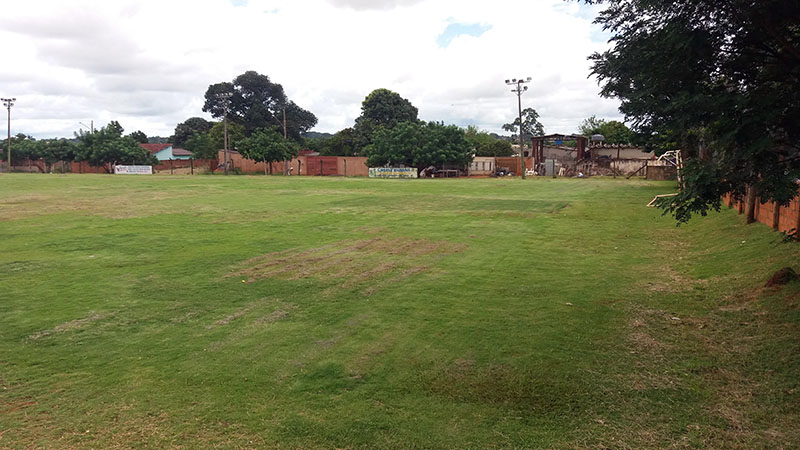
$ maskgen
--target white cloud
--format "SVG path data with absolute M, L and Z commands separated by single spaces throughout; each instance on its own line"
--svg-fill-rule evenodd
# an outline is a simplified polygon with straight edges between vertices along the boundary
M 548 132 L 573 132 L 583 118 L 593 114 L 618 119 L 617 102 L 599 98 L 597 83 L 589 78 L 588 54 L 608 48 L 598 27 L 590 24 L 597 8 L 559 0 L 529 1 L 384 0 L 271 0 L 229 1 L 153 0 L 106 2 L 95 0 L 32 0 L 4 5 L 4 26 L 0 34 L 9 63 L 0 70 L 1 95 L 19 98 L 12 112 L 12 133 L 23 132 L 39 137 L 70 136 L 80 122 L 119 120 L 128 131 L 140 129 L 151 135 L 170 135 L 179 121 L 202 114 L 203 95 L 209 84 L 230 80 L 246 70 L 255 70 L 282 84 L 291 98 L 318 116 L 317 130 L 333 132 L 351 125 L 359 113 L 361 100 L 373 89 L 383 87 L 397 91 L 420 109 L 420 118 L 464 125 L 473 124 L 497 132 L 516 115 L 516 99 L 502 80 L 513 77 L 533 77 L 530 89 L 523 97 L 523 107 L 536 107 Z M 479 36 L 456 35 L 445 49 L 437 45 L 437 39 L 452 23 L 483 24 L 487 30 Z

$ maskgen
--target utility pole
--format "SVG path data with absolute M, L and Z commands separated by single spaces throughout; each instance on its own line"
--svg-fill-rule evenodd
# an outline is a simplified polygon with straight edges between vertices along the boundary
M 17 98 L 1 98 L 0 100 L 2 100 L 4 105 L 7 109 L 8 113 L 8 120 L 7 124 L 8 128 L 8 136 L 7 140 L 8 150 L 8 173 L 11 173 L 12 164 L 11 151 L 11 144 L 10 121 L 10 114 L 11 108 L 14 104 Z
M 285 104 L 282 108 L 283 118 L 283 122 L 284 140 L 288 139 L 287 138 L 287 128 L 286 115 L 286 111 Z M 286 159 L 284 159 L 284 176 L 288 176 L 288 168 Z
M 221 93 L 217 95 L 218 101 L 222 103 L 223 111 L 223 120 L 224 134 L 223 138 L 224 154 L 224 174 L 228 176 L 228 145 L 227 122 L 227 115 L 229 106 L 229 102 L 232 95 L 231 93 Z
M 524 80 L 520 79 L 504 80 L 507 85 L 517 86 L 510 92 L 516 93 L 518 98 L 519 124 L 520 157 L 522 172 L 522 179 L 526 179 L 526 168 L 524 156 L 524 149 L 523 126 L 521 102 L 521 97 L 522 93 L 528 90 L 528 86 L 524 86 L 522 85 L 531 81 L 531 76 Z

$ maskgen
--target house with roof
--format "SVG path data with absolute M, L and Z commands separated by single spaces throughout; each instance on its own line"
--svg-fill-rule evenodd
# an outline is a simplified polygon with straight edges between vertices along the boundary
M 143 148 L 147 150 L 160 161 L 177 160 L 187 160 L 192 159 L 193 153 L 188 150 L 180 148 L 174 148 L 172 143 L 166 143 L 164 144 L 138 144 Z

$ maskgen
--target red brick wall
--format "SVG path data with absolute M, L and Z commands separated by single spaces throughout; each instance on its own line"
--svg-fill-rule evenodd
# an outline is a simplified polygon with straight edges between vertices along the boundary
M 775 226 L 775 209 L 779 208 L 778 215 L 777 230 L 783 232 L 788 232 L 792 230 L 800 230 L 800 196 L 793 199 L 788 206 L 778 207 L 774 202 L 767 202 L 762 204 L 758 198 L 756 204 L 755 218 L 759 222 L 771 227 Z M 726 194 L 723 198 L 723 203 L 737 210 L 742 215 L 746 209 L 743 201 L 737 201 L 732 198 L 730 194 Z

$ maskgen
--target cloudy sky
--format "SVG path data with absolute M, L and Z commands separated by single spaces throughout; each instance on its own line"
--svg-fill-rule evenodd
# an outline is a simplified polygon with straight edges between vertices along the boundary
M 591 115 L 618 120 L 617 101 L 599 98 L 597 83 L 589 75 L 588 54 L 608 48 L 607 36 L 592 22 L 598 8 L 560 0 L 495 1 L 459 0 L 69 0 L 5 1 L 0 35 L 6 60 L 0 69 L 0 96 L 18 98 L 12 113 L 12 133 L 24 132 L 38 138 L 70 136 L 84 123 L 99 126 L 117 119 L 128 132 L 139 129 L 150 135 L 170 136 L 176 124 L 192 116 L 210 117 L 200 111 L 207 85 L 230 80 L 247 70 L 255 70 L 282 84 L 290 98 L 319 117 L 315 131 L 333 132 L 352 125 L 365 96 L 375 88 L 388 88 L 401 94 L 419 108 L 421 119 L 476 126 L 496 133 L 516 116 L 516 98 L 502 80 L 532 76 L 529 90 L 523 97 L 523 107 L 535 107 L 547 132 L 574 132 L 582 119 Z

